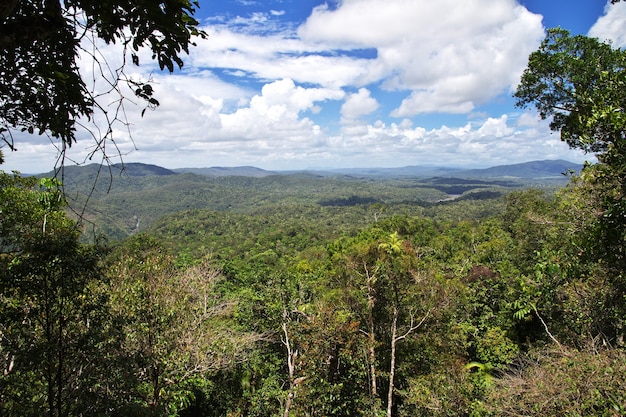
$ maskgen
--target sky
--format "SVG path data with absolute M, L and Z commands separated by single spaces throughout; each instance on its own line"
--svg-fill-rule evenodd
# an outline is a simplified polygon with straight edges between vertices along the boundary
M 228 166 L 252 166 L 273 170 L 371 167 L 436 166 L 477 168 L 547 159 L 593 160 L 593 156 L 569 149 L 533 109 L 516 109 L 512 95 L 527 64 L 528 55 L 539 47 L 547 28 L 559 26 L 571 32 L 610 41 L 617 47 L 626 47 L 626 1 L 612 5 L 599 0 L 201 0 L 196 16 L 209 36 L 192 47 L 183 68 L 172 74 L 160 72 L 147 51 L 140 52 L 140 67 L 126 66 L 128 76 L 152 81 L 160 106 L 141 115 L 144 106 L 129 95 L 124 107 L 125 123 L 115 123 L 113 139 L 106 151 L 112 162 L 142 162 L 170 168 Z M 58 152 L 46 136 L 15 134 L 17 152 L 5 150 L 5 162 L 0 168 L 28 173 L 47 172 L 60 162 Z M 94 141 L 89 132 L 78 131 L 78 140 L 66 154 L 65 165 L 100 162 L 103 156 L 97 152 L 89 160 Z M 114 69 L 122 61 L 119 46 L 100 46 L 99 52 Z M 87 81 L 95 78 L 89 58 L 80 61 Z M 103 97 L 99 103 L 111 111 L 115 109 L 115 97 Z M 101 117 L 94 118 L 100 130 L 105 126 Z M 103 84 L 97 80 L 91 87 L 101 89 Z

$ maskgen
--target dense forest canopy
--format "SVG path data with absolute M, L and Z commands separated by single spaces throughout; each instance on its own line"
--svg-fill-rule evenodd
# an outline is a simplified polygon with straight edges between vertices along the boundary
M 623 97 L 617 93 L 624 80 L 623 53 L 596 41 L 555 30 L 532 57 L 517 94 L 521 104 L 535 104 L 569 143 L 598 153 L 599 164 L 587 166 L 559 190 L 509 189 L 494 198 L 412 205 L 360 191 L 332 198 L 315 194 L 313 203 L 287 193 L 290 179 L 279 179 L 281 198 L 237 213 L 230 203 L 220 210 L 197 207 L 154 221 L 153 228 L 121 240 L 81 241 L 82 226 L 68 216 L 65 194 L 58 180 L 0 173 L 0 414 L 8 416 L 483 416 L 617 416 L 626 414 L 626 353 L 624 349 L 624 320 L 626 316 L 624 163 Z M 276 181 L 240 178 L 220 181 L 247 183 L 250 188 L 277 185 Z M 417 190 L 397 187 L 403 198 Z
M 167 219 L 151 233 L 136 235 L 109 246 L 81 244 L 74 223 L 66 218 L 58 184 L 2 174 L 2 350 L 1 405 L 6 415 L 101 415 L 381 415 L 481 415 L 500 415 L 511 412 L 527 415 L 614 415 L 625 407 L 622 396 L 626 358 L 622 351 L 623 288 L 611 269 L 590 247 L 594 209 L 584 195 L 585 187 L 578 178 L 551 196 L 535 189 L 511 191 L 496 212 L 461 221 L 469 206 L 481 201 L 464 201 L 438 207 L 452 214 L 440 218 L 400 214 L 372 216 L 360 226 L 332 234 L 324 225 L 348 214 L 351 208 L 341 207 L 334 212 L 319 212 L 313 220 L 299 225 L 302 208 L 284 209 L 276 221 L 259 213 L 245 216 L 215 211 L 187 212 L 178 219 Z M 205 250 L 184 246 L 189 230 Z M 540 401 L 545 393 L 536 386 L 550 387 L 551 402 Z M 230 236 L 215 242 L 200 231 Z

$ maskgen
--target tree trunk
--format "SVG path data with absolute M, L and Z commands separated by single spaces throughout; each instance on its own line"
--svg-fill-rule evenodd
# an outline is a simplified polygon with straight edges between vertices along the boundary
M 286 322 L 284 321 L 282 324 L 282 328 L 284 336 L 283 343 L 286 347 L 287 351 L 287 360 L 289 379 L 289 390 L 285 404 L 284 417 L 289 417 L 290 408 L 295 394 L 295 384 L 294 380 L 295 368 L 295 360 L 297 356 L 297 349 L 295 352 L 292 348 L 290 340 L 289 340 Z M 284 311 L 285 321 L 288 312 Z
M 394 384 L 395 372 L 396 350 L 396 345 L 398 341 L 397 334 L 398 306 L 394 306 L 393 311 L 393 316 L 391 332 L 391 349 L 389 381 L 388 391 L 387 406 L 387 417 L 392 417 L 393 399 Z
M 283 416 L 284 417 L 289 417 L 290 408 L 291 406 L 294 395 L 293 390 L 292 392 L 290 387 L 290 391 L 287 397 L 287 399 L 285 405 L 285 410 Z
M 367 313 L 368 341 L 369 345 L 368 346 L 370 373 L 370 391 L 371 397 L 377 397 L 377 387 L 376 364 L 376 356 L 375 352 L 376 338 L 374 323 L 373 312 L 375 304 L 375 291 L 373 285 L 374 277 L 370 275 L 367 265 L 364 262 L 364 267 L 366 274 L 367 296 L 367 301 L 368 309 Z
M 375 363 L 376 359 L 375 350 L 375 335 L 370 331 L 369 338 L 369 346 L 368 348 L 369 352 L 370 374 L 370 383 L 371 397 L 377 397 L 377 391 L 376 364 Z

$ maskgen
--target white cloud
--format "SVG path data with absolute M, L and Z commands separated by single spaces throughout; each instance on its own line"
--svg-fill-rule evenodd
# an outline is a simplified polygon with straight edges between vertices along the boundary
M 407 121 L 399 124 L 385 122 L 353 124 L 343 128 L 340 135 L 327 137 L 326 148 L 332 156 L 325 161 L 326 165 L 359 166 L 365 167 L 370 166 L 433 165 L 448 166 L 488 166 L 541 159 L 566 159 L 580 162 L 586 158 L 579 152 L 571 151 L 556 135 L 552 135 L 546 123 L 534 129 L 521 130 L 516 128 L 515 123 L 506 115 L 489 118 L 481 122 L 468 123 L 459 127 L 443 127 L 428 130 L 421 127 L 412 127 Z
M 544 34 L 540 16 L 531 13 L 513 0 L 467 0 L 460 2 L 453 0 L 344 0 L 335 11 L 325 6 L 318 7 L 298 32 L 306 42 L 320 42 L 341 47 L 377 48 L 378 54 L 376 62 L 370 64 L 388 89 L 412 90 L 410 97 L 399 106 L 394 115 L 399 117 L 436 111 L 462 113 L 468 112 L 478 103 L 482 103 L 515 85 L 527 61 L 528 54 L 537 48 Z
M 444 126 L 434 129 L 413 126 L 406 119 L 399 123 L 376 122 L 372 124 L 355 120 L 352 124 L 344 126 L 339 134 L 330 133 L 307 117 L 298 116 L 298 108 L 305 108 L 309 100 L 296 98 L 300 93 L 286 81 L 267 86 L 262 95 L 254 96 L 248 106 L 231 113 L 219 113 L 219 124 L 212 115 L 202 118 L 192 114 L 194 108 L 203 108 L 203 103 L 191 100 L 164 100 L 162 109 L 149 113 L 132 130 L 139 149 L 124 156 L 126 161 L 150 162 L 171 168 L 196 166 L 253 165 L 269 169 L 298 169 L 328 167 L 357 167 L 426 165 L 482 167 L 541 159 L 565 159 L 579 162 L 592 157 L 568 149 L 567 145 L 559 140 L 558 134 L 552 134 L 545 121 L 528 128 L 520 128 L 520 121 L 504 115 L 455 127 Z M 7 165 L 2 169 L 12 169 L 13 163 L 26 164 L 19 159 L 23 152 L 41 152 L 50 145 L 23 146 L 18 153 L 7 155 Z M 40 160 L 36 166 L 20 165 L 23 172 L 42 172 Z M 170 112 L 178 114 L 178 122 L 172 126 Z M 69 154 L 74 157 L 84 150 L 74 147 Z
M 371 96 L 371 94 L 369 90 L 365 88 L 360 88 L 357 93 L 351 94 L 347 97 L 341 108 L 341 112 L 343 119 L 349 121 L 367 115 L 375 111 L 379 108 L 379 104 L 377 100 Z
M 529 113 L 514 117 L 503 115 L 455 127 L 444 126 L 428 130 L 405 119 L 398 123 L 391 123 L 380 120 L 372 124 L 358 118 L 374 110 L 376 103 L 368 90 L 362 89 L 348 96 L 341 89 L 309 88 L 299 86 L 288 78 L 265 84 L 260 93 L 246 99 L 246 105 L 232 111 L 225 110 L 218 99 L 191 97 L 188 93 L 192 91 L 198 96 L 200 90 L 177 90 L 182 86 L 175 83 L 170 87 L 179 95 L 168 93 L 157 111 L 148 113 L 144 119 L 137 120 L 134 137 L 139 149 L 126 157 L 127 161 L 145 161 L 149 157 L 151 162 L 170 167 L 232 165 L 253 165 L 271 169 L 301 169 L 313 167 L 361 166 L 395 166 L 421 164 L 456 166 L 486 166 L 532 160 L 558 158 L 581 161 L 585 158 L 580 153 L 569 150 L 556 134 L 551 134 L 546 122 Z M 342 116 L 351 116 L 350 123 L 343 125 L 339 134 L 327 130 L 303 114 L 330 100 L 345 99 Z
M 605 8 L 605 15 L 599 18 L 598 20 L 589 31 L 589 35 L 597 38 L 603 41 L 611 41 L 614 47 L 622 48 L 626 46 L 626 2 L 620 2 L 612 5 L 609 2 Z
M 133 136 L 137 149 L 133 151 L 133 143 L 124 131 L 117 131 L 117 143 L 127 161 L 150 161 L 170 168 L 191 166 L 244 165 L 270 166 L 278 161 L 289 161 L 303 157 L 322 144 L 323 135 L 320 127 L 307 117 L 301 117 L 302 112 L 315 110 L 317 103 L 327 100 L 341 100 L 345 94 L 339 89 L 309 88 L 297 86 L 289 79 L 279 80 L 265 85 L 260 93 L 245 99 L 245 105 L 234 109 L 225 108 L 222 99 L 212 95 L 212 87 L 215 80 L 211 77 L 191 79 L 187 77 L 176 76 L 159 78 L 157 94 L 162 98 L 160 107 L 155 112 L 147 112 L 143 119 L 135 111 L 131 117 Z M 235 90 L 230 92 L 233 99 L 238 95 Z
M 463 97 L 456 97 L 452 95 L 443 95 L 441 89 L 426 89 L 413 91 L 410 96 L 402 101 L 399 107 L 392 111 L 391 115 L 395 117 L 404 117 L 413 115 L 419 113 L 454 113 L 458 114 L 471 112 L 474 107 L 473 101 L 464 100 Z
M 511 136 L 514 130 L 507 125 L 508 115 L 503 115 L 499 118 L 488 118 L 476 132 L 476 137 L 486 137 L 501 138 Z
M 271 35 L 267 36 L 238 33 L 223 27 L 205 28 L 210 34 L 208 39 L 198 43 L 198 47 L 191 51 L 190 65 L 200 68 L 205 67 L 223 68 L 237 70 L 257 79 L 268 81 L 285 78 L 289 78 L 300 83 L 310 83 L 327 87 L 341 87 L 350 85 L 363 84 L 376 75 L 368 70 L 369 60 L 327 54 L 323 46 L 307 44 L 286 34 Z
M 428 164 L 466 166 L 495 164 L 547 158 L 581 159 L 531 113 L 516 115 L 473 115 L 472 109 L 516 85 L 530 52 L 536 49 L 544 35 L 540 16 L 529 13 L 514 0 L 342 0 L 334 9 L 318 7 L 297 32 L 289 23 L 283 27 L 278 24 L 283 12 L 271 11 L 230 20 L 217 17 L 205 28 L 211 35 L 192 50 L 183 70 L 172 75 L 160 74 L 145 51 L 141 51 L 141 67 L 127 67 L 143 80 L 153 76 L 156 96 L 162 106 L 140 118 L 142 105 L 127 103 L 126 112 L 137 150 L 123 125 L 116 126 L 115 140 L 126 161 L 150 162 L 172 168 L 196 166 L 253 165 L 271 169 L 352 166 L 390 166 Z M 50 166 L 42 169 L 45 139 L 27 136 L 18 153 L 7 155 L 2 170 L 19 169 L 25 172 L 40 172 L 52 168 L 56 152 L 48 152 Z M 473 122 L 427 129 L 409 117 L 424 113 L 448 113 L 471 114 Z M 94 140 L 82 133 L 69 155 L 77 161 L 83 160 Z M 121 63 L 119 45 L 101 49 L 114 68 Z M 388 90 L 385 96 L 376 96 L 381 87 Z M 87 80 L 94 78 L 85 65 Z M 371 124 L 372 114 L 382 119 Z M 268 27 L 271 34 L 261 31 L 258 27 Z M 392 116 L 399 120 L 385 118 L 393 108 Z
M 299 117 L 302 112 L 316 109 L 315 103 L 322 102 L 326 100 L 337 100 L 342 99 L 344 95 L 343 91 L 336 89 L 312 88 L 305 88 L 295 85 L 291 79 L 284 79 L 265 85 L 262 89 L 261 94 L 252 97 L 247 107 L 243 107 L 231 113 L 224 113 L 220 114 L 221 122 L 221 130 L 212 132 L 207 132 L 207 136 L 213 136 L 221 140 L 230 140 L 238 142 L 251 142 L 263 148 L 272 147 L 277 148 L 293 146 L 297 148 L 304 148 L 314 143 L 320 132 L 320 128 L 313 121 L 306 117 Z M 246 147 L 251 145 L 242 143 L 241 146 Z
M 298 30 L 297 36 L 289 27 L 271 34 L 256 34 L 240 30 L 235 21 L 205 28 L 211 36 L 192 50 L 192 65 L 196 67 L 216 67 L 235 70 L 254 78 L 269 81 L 288 77 L 299 83 L 310 83 L 332 88 L 363 87 L 373 83 L 382 83 L 387 89 L 408 91 L 409 97 L 393 113 L 398 117 L 433 112 L 467 113 L 477 104 L 482 103 L 516 85 L 530 52 L 536 49 L 543 36 L 541 16 L 532 14 L 513 0 L 467 0 L 460 4 L 455 0 L 430 1 L 426 0 L 346 0 L 332 11 L 326 6 L 319 6 Z M 376 58 L 364 58 L 352 52 L 356 47 L 377 51 Z M 268 19 L 254 14 L 246 20 Z
M 535 112 L 526 111 L 519 116 L 516 123 L 518 127 L 523 128 L 533 128 L 538 126 L 542 121 L 538 114 Z

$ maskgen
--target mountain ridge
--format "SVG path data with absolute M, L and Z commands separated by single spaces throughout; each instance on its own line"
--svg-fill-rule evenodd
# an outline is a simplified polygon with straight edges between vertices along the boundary
M 504 178 L 508 177 L 527 178 L 544 178 L 549 177 L 566 176 L 569 171 L 579 172 L 582 169 L 583 165 L 560 159 L 558 160 L 543 160 L 531 161 L 523 163 L 504 165 L 500 165 L 482 169 L 476 169 L 464 170 L 455 174 L 468 178 L 478 178 L 482 177 L 489 178 L 500 177 Z
M 184 168 L 171 170 L 177 173 L 191 173 L 213 177 L 234 176 L 245 176 L 258 178 L 273 175 L 293 175 L 334 176 L 338 175 L 349 176 L 376 177 L 445 177 L 478 178 L 482 177 L 489 178 L 497 177 L 530 178 L 551 178 L 560 177 L 569 171 L 580 171 L 582 164 L 560 159 L 555 160 L 536 160 L 514 164 L 500 165 L 478 169 L 468 169 L 439 166 L 424 166 L 414 165 L 392 168 L 380 168 L 376 167 L 364 168 L 342 168 L 287 170 L 267 170 L 252 166 L 224 167 Z
M 215 178 L 232 176 L 243 177 L 261 178 L 274 175 L 292 175 L 317 177 L 398 178 L 456 177 L 463 178 L 511 178 L 530 179 L 555 178 L 564 177 L 567 172 L 572 171 L 577 172 L 581 170 L 583 165 L 569 161 L 559 159 L 557 160 L 537 160 L 514 164 L 500 165 L 487 168 L 469 169 L 446 167 L 412 165 L 394 168 L 354 168 L 283 170 L 267 170 L 252 166 L 189 168 L 170 169 L 156 165 L 135 162 L 122 164 L 113 164 L 107 167 L 97 164 L 65 167 L 61 174 L 65 177 L 105 175 L 135 177 L 191 174 Z M 58 176 L 58 171 L 52 171 L 38 176 Z

